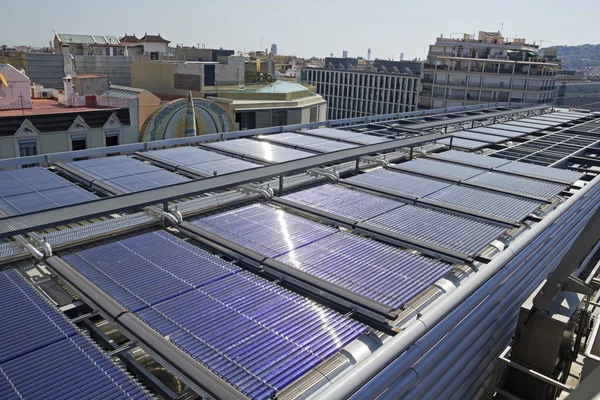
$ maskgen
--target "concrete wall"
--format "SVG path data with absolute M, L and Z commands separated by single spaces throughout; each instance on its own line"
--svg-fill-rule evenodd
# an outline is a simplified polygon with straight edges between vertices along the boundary
M 26 108 L 30 108 L 32 103 L 31 98 L 30 82 L 28 78 L 21 73 L 20 71 L 9 65 L 0 68 L 0 72 L 4 77 L 9 87 L 0 86 L 0 109 Z
M 131 86 L 148 90 L 158 96 L 184 97 L 188 95 L 188 90 L 179 89 L 175 89 L 174 84 L 174 75 L 177 65 L 177 73 L 184 73 L 195 74 L 200 73 L 201 67 L 203 68 L 202 64 L 185 64 L 185 68 L 180 64 L 156 62 L 133 62 L 131 66 L 131 72 L 132 82 Z M 198 97 L 202 96 L 201 92 L 197 91 L 192 91 L 193 96 Z
M 160 107 L 161 103 L 160 98 L 159 98 L 145 89 L 138 97 L 137 101 L 138 105 L 138 125 L 141 131 L 144 123 L 150 115 L 154 113 Z
M 131 69 L 133 58 L 126 56 L 75 56 L 75 70 L 76 74 L 98 74 L 107 75 L 111 84 L 125 86 L 132 86 Z
M 73 83 L 75 92 L 81 95 L 92 95 L 101 94 L 107 91 L 109 87 L 109 79 L 105 76 L 101 77 L 87 78 L 78 78 L 76 75 L 73 79 Z
M 215 70 L 215 80 L 217 85 L 236 85 L 244 83 L 245 67 L 245 62 L 243 57 L 236 57 L 232 56 L 228 58 L 228 64 L 220 64 L 216 65 Z

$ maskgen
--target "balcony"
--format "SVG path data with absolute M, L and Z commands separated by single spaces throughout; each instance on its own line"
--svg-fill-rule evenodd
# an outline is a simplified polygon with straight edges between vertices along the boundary
M 507 89 L 510 87 L 510 83 L 506 82 L 484 82 L 482 86 L 482 87 L 487 88 L 500 88 Z

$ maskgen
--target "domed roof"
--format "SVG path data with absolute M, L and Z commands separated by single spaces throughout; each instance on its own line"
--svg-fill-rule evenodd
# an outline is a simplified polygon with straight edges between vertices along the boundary
M 154 112 L 145 122 L 140 132 L 140 139 L 142 142 L 185 137 L 188 103 L 188 99 L 177 99 L 166 104 Z M 196 135 L 202 135 L 225 132 L 235 130 L 235 126 L 233 121 L 229 114 L 224 108 L 217 104 L 208 100 L 200 98 L 193 98 L 194 110 L 196 125 Z

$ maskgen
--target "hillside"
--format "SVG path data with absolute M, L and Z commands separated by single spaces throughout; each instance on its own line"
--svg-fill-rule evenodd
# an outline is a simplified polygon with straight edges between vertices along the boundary
M 596 67 L 600 66 L 600 44 L 583 44 L 585 45 L 573 46 L 552 46 L 547 49 L 558 49 L 558 55 L 563 61 L 563 69 L 572 69 L 576 70 L 588 67 Z

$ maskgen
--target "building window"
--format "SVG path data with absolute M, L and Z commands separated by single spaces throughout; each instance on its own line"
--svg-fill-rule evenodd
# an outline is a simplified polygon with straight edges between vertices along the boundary
M 76 134 L 71 136 L 71 140 L 72 150 L 74 151 L 81 150 L 85 150 L 87 147 L 87 134 Z
M 271 126 L 282 126 L 287 125 L 287 110 L 275 110 L 273 111 L 272 112 L 272 117 Z
M 256 112 L 237 112 L 236 115 L 236 124 L 237 122 L 240 130 L 256 129 Z
M 21 157 L 33 156 L 37 155 L 37 140 L 35 139 L 28 139 L 24 140 L 20 140 L 18 141 L 19 147 L 19 152 Z
M 105 147 L 118 146 L 119 144 L 119 140 L 120 130 L 108 130 L 110 131 L 105 131 Z
M 174 89 L 181 89 L 195 91 L 202 91 L 202 76 L 200 75 L 186 74 L 174 73 Z

